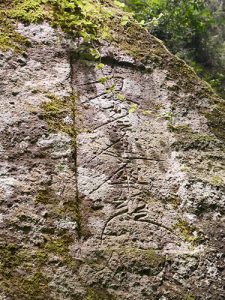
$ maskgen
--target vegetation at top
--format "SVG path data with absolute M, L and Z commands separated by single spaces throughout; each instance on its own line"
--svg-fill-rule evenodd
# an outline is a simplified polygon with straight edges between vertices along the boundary
M 127 10 L 135 13 L 135 18 L 140 22 L 154 35 L 164 41 L 167 47 L 175 54 L 184 59 L 195 69 L 197 73 L 205 79 L 223 96 L 225 96 L 225 6 L 224 0 L 125 0 L 123 1 L 127 6 Z
M 140 24 L 154 35 L 164 41 L 167 47 L 175 54 L 182 58 L 195 69 L 197 73 L 205 79 L 223 96 L 225 96 L 225 6 L 224 1 L 219 0 L 119 0 L 24 0 L 3 0 L 0 4 L 0 48 L 4 50 L 13 49 L 20 52 L 29 44 L 28 40 L 15 31 L 14 26 L 18 20 L 26 23 L 39 22 L 43 20 L 48 20 L 54 27 L 60 27 L 65 31 L 74 35 L 83 37 L 84 41 L 92 45 L 102 39 L 111 39 L 114 30 L 132 23 L 134 16 Z M 92 55 L 98 57 L 98 52 L 95 47 L 91 47 Z
M 85 42 L 93 42 L 99 39 L 106 39 L 110 38 L 111 30 L 110 26 L 108 26 L 112 19 L 117 19 L 117 25 L 125 26 L 132 17 L 133 14 L 129 12 L 121 11 L 124 5 L 117 1 L 102 1 L 98 0 L 94 1 L 90 0 L 4 0 L 0 5 L 0 27 L 1 31 L 0 38 L 0 45 L 3 50 L 12 49 L 19 50 L 19 45 L 21 42 L 19 35 L 13 30 L 13 26 L 17 21 L 21 21 L 25 23 L 30 23 L 39 22 L 45 20 L 49 21 L 51 25 L 62 28 L 65 32 L 72 33 L 76 37 L 83 37 Z

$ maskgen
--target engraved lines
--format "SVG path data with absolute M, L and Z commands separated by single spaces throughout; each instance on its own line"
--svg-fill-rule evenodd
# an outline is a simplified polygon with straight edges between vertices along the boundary
M 126 134 L 125 132 L 122 136 L 122 137 L 119 138 L 114 142 L 109 145 L 105 148 L 101 150 L 98 154 L 91 158 L 87 163 L 89 163 L 94 160 L 94 159 L 98 157 L 103 153 L 108 150 L 121 141 Z
M 94 128 L 94 130 L 98 129 L 104 126 L 109 125 L 109 124 L 117 121 L 123 118 L 128 116 L 130 114 L 128 113 L 127 113 L 123 115 L 111 120 L 104 123 Z
M 145 191 L 149 191 L 150 187 L 150 183 L 145 175 L 143 179 L 140 175 L 138 166 L 146 168 L 147 162 L 160 163 L 166 160 L 156 156 L 150 157 L 146 156 L 136 145 L 131 132 L 136 129 L 130 122 L 130 115 L 128 111 L 129 103 L 139 104 L 137 101 L 127 98 L 125 104 L 117 99 L 114 93 L 107 94 L 106 91 L 102 91 L 96 96 L 82 102 L 82 104 L 87 102 L 92 103 L 94 109 L 99 108 L 100 117 L 103 111 L 108 120 L 99 124 L 98 118 L 94 119 L 97 121 L 93 129 L 96 133 L 104 129 L 105 135 L 109 135 L 110 143 L 105 145 L 86 162 L 86 164 L 94 163 L 101 168 L 103 168 L 103 172 L 113 165 L 114 170 L 109 174 L 89 192 L 89 196 L 96 192 L 105 184 L 109 185 L 114 194 L 111 201 L 112 207 L 112 213 L 105 222 L 100 235 L 101 244 L 107 235 L 107 227 L 117 218 L 124 217 L 135 222 L 147 223 L 162 228 L 168 232 L 173 234 L 172 229 L 164 225 L 160 221 L 160 216 L 152 215 L 147 204 L 142 200 L 142 196 Z M 110 82 L 115 85 L 115 92 L 122 92 L 124 83 L 122 78 L 114 78 L 114 68 L 111 73 L 106 76 L 111 75 Z M 103 156 L 111 157 L 109 167 L 107 165 L 108 161 Z M 134 117 L 140 119 L 140 117 L 135 113 Z M 97 84 L 97 81 L 89 83 L 92 84 Z M 117 169 L 114 165 L 118 165 Z M 106 100 L 102 99 L 103 96 Z
M 157 158 L 149 158 L 144 156 L 142 152 L 139 157 L 138 153 L 132 151 L 133 149 L 132 142 L 128 140 L 128 131 L 131 127 L 131 124 L 126 124 L 126 130 L 121 137 L 117 138 L 111 145 L 101 151 L 100 155 L 103 153 L 111 155 L 117 158 L 124 163 L 120 168 L 109 177 L 108 177 L 106 181 L 111 181 L 110 184 L 111 186 L 115 186 L 116 189 L 123 189 L 124 191 L 121 198 L 114 203 L 114 207 L 116 211 L 107 219 L 103 227 L 100 238 L 102 244 L 106 235 L 107 237 L 107 228 L 114 219 L 122 216 L 126 217 L 131 220 L 139 222 L 145 222 L 151 224 L 155 226 L 160 227 L 169 232 L 172 233 L 172 230 L 168 227 L 155 220 L 149 219 L 149 213 L 148 206 L 140 198 L 141 194 L 142 196 L 143 188 L 138 194 L 133 192 L 139 189 L 143 184 L 148 186 L 148 182 L 140 182 L 138 178 L 138 169 L 135 162 L 136 160 L 151 161 L 164 161 L 163 159 Z M 119 134 L 120 130 L 119 129 L 122 123 L 117 123 L 118 129 L 117 131 Z M 114 149 L 115 144 L 119 146 L 119 149 Z M 115 136 L 112 137 L 115 139 Z M 139 198 L 136 197 L 139 195 Z M 95 158 L 99 156 L 97 155 Z
M 107 182 L 114 176 L 124 168 L 128 163 L 125 163 L 125 164 L 118 168 L 114 173 L 109 176 L 100 184 L 94 189 L 90 192 L 89 191 L 89 195 L 90 195 L 96 191 L 104 184 Z

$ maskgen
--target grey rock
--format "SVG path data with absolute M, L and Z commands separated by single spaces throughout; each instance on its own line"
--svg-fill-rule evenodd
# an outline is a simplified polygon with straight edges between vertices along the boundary
M 102 71 L 115 85 L 115 92 L 107 93 L 105 86 L 97 81 L 103 75 L 94 67 L 75 60 L 71 62 L 64 44 L 76 46 L 76 42 L 69 40 L 60 32 L 45 23 L 37 25 L 18 25 L 18 31 L 29 39 L 35 45 L 28 50 L 26 59 L 9 52 L 1 53 L 1 74 L 2 92 L 0 98 L 0 128 L 1 136 L 0 167 L 0 199 L 1 203 L 0 222 L 1 279 L 3 283 L 0 299 L 55 299 L 60 300 L 85 299 L 88 292 L 103 295 L 105 300 L 110 294 L 121 300 L 176 299 L 224 299 L 223 281 L 224 275 L 224 166 L 223 141 L 212 132 L 206 116 L 200 109 L 210 110 L 213 96 L 207 92 L 203 97 L 197 97 L 203 83 L 196 84 L 195 90 L 186 91 L 170 71 L 159 65 L 139 62 L 133 57 L 108 44 L 102 45 L 102 58 L 112 59 L 112 63 L 106 63 Z M 79 96 L 73 104 L 71 96 L 74 91 L 79 92 Z M 171 60 L 178 61 L 164 49 Z M 25 290 L 21 287 L 22 283 L 31 289 Z M 182 80 L 191 80 L 181 74 Z M 125 96 L 123 100 L 119 99 L 118 94 Z

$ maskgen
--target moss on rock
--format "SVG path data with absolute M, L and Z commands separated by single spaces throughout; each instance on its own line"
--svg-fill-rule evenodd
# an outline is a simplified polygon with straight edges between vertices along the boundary
M 102 2 L 86 0 L 80 3 L 67 1 L 39 0 L 16 0 L 9 1 L 10 5 L 1 5 L 0 15 L 4 22 L 2 34 L 0 37 L 2 50 L 7 50 L 11 49 L 19 51 L 23 48 L 27 41 L 16 32 L 14 28 L 16 21 L 27 23 L 39 22 L 45 19 L 53 25 L 61 28 L 74 36 L 82 36 L 86 44 L 95 41 L 94 52 L 94 59 L 101 57 L 97 49 L 101 47 L 101 40 L 108 40 L 118 48 L 129 55 L 135 58 L 136 62 L 149 65 L 169 71 L 170 78 L 177 82 L 178 92 L 181 90 L 193 94 L 193 99 L 209 98 L 213 106 L 212 112 L 203 112 L 207 118 L 210 127 L 217 137 L 224 139 L 224 101 L 221 101 L 215 94 L 209 84 L 203 81 L 198 77 L 193 69 L 180 59 L 172 55 L 165 47 L 161 41 L 152 36 L 133 19 L 132 15 L 122 10 L 115 2 L 108 0 Z M 93 43 L 89 45 L 89 49 L 93 47 Z M 70 130 L 69 128 L 64 128 L 66 132 Z
M 45 204 L 52 204 L 56 203 L 56 198 L 53 192 L 50 188 L 45 188 L 47 189 L 43 189 L 39 191 L 38 192 L 35 198 L 35 202 Z
M 78 118 L 76 114 L 76 104 L 78 96 L 72 94 L 69 96 L 62 98 L 60 98 L 50 93 L 45 94 L 49 99 L 49 101 L 43 102 L 41 106 L 43 110 L 43 115 L 45 120 L 47 121 L 49 130 L 55 132 L 61 131 L 67 134 L 71 137 L 71 141 L 74 147 L 76 147 L 76 138 L 78 129 L 76 124 Z M 75 121 L 75 114 L 77 119 Z M 65 119 L 69 119 L 66 122 Z
M 185 220 L 179 219 L 176 224 L 174 226 L 175 231 L 176 229 L 179 230 L 180 233 L 182 238 L 187 242 L 192 244 L 193 246 L 198 245 L 201 240 L 201 235 L 200 237 L 199 231 L 196 227 L 190 224 Z
M 177 140 L 173 145 L 174 148 L 178 150 L 182 150 L 181 149 L 186 151 L 192 149 L 197 149 L 202 150 L 209 149 L 215 146 L 220 146 L 220 142 L 214 135 L 208 134 L 203 134 L 193 133 L 190 131 L 178 131 L 180 130 L 173 132 L 176 134 Z
M 5 51 L 12 50 L 16 52 L 21 53 L 26 49 L 26 47 L 30 45 L 29 41 L 24 37 L 17 32 L 16 31 L 14 26 L 13 25 L 1 11 L 0 12 L 0 50 Z
M 179 198 L 180 197 L 174 194 L 171 194 L 166 200 L 165 202 L 168 203 L 172 204 L 172 206 L 176 209 L 180 206 L 181 202 L 181 199 Z
M 204 113 L 206 117 L 208 120 L 209 125 L 213 133 L 219 138 L 223 141 L 225 141 L 225 100 L 219 99 L 217 99 L 212 106 L 211 110 L 205 111 Z
M 170 131 L 180 134 L 187 133 L 191 133 L 189 134 L 193 133 L 193 132 L 192 128 L 188 125 L 176 124 L 178 125 L 168 124 L 168 129 L 169 127 Z
M 109 293 L 106 289 L 100 288 L 88 288 L 87 291 L 86 295 L 84 299 L 85 300 L 116 300 L 117 298 L 113 295 Z
M 9 18 L 12 19 L 21 21 L 28 24 L 33 23 L 35 23 L 43 20 L 46 18 L 50 17 L 50 15 L 47 8 L 47 1 L 43 0 L 14 0 L 13 2 L 12 0 L 12 5 L 8 11 L 7 12 Z
M 31 45 L 28 39 L 16 31 L 17 23 L 19 21 L 26 23 L 31 23 L 43 20 L 46 15 L 46 11 L 44 8 L 44 2 L 46 1 L 40 0 L 34 0 L 30 1 L 26 0 L 16 0 L 12 1 L 4 1 L 0 6 L 0 27 L 1 31 L 0 36 L 0 50 L 5 51 L 12 50 L 18 53 L 21 53 L 25 51 L 27 47 Z
M 51 299 L 49 288 L 48 286 L 49 280 L 42 270 L 46 263 L 46 257 L 40 256 L 41 255 L 36 256 L 34 250 L 23 248 L 15 244 L 10 243 L 8 244 L 1 245 L 0 250 L 0 271 L 1 289 L 8 295 L 14 299 L 18 299 L 31 300 L 39 299 L 41 300 L 46 298 Z

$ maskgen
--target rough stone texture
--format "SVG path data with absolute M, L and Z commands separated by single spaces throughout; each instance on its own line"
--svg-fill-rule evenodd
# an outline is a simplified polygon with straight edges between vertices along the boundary
M 196 91 L 187 91 L 179 85 L 179 80 L 172 75 L 169 70 L 156 65 L 137 63 L 134 58 L 113 46 L 102 45 L 102 60 L 106 66 L 101 70 L 97 70 L 93 62 L 84 61 L 74 56 L 71 48 L 76 50 L 76 43 L 65 38 L 63 34 L 51 28 L 47 23 L 37 25 L 19 25 L 18 31 L 29 39 L 32 45 L 25 55 L 16 55 L 11 52 L 1 53 L 0 150 L 0 198 L 1 202 L 0 223 L 0 261 L 0 300 L 48 299 L 66 300 L 75 299 L 119 299 L 123 300 L 172 299 L 224 299 L 224 201 L 224 143 L 210 131 L 206 116 L 201 111 L 202 107 L 210 112 L 210 96 L 198 97 Z M 110 76 L 105 85 L 98 80 L 105 76 Z M 115 85 L 115 92 L 106 92 L 111 85 Z M 189 80 L 181 73 L 182 80 Z

